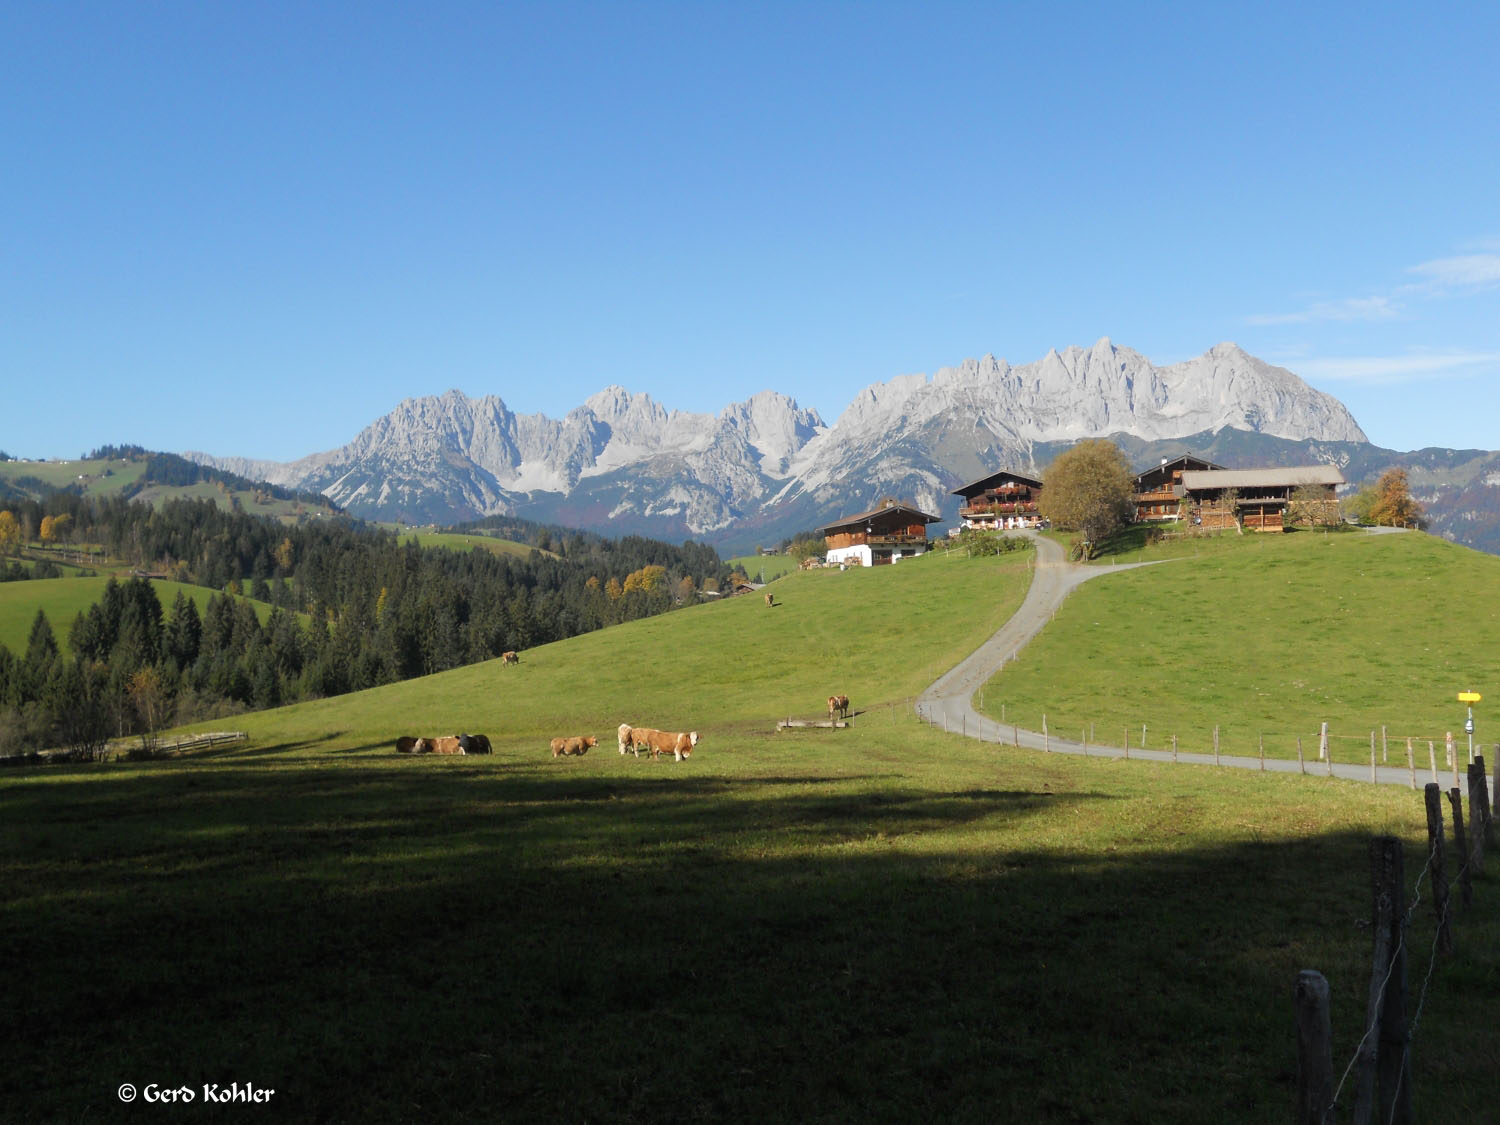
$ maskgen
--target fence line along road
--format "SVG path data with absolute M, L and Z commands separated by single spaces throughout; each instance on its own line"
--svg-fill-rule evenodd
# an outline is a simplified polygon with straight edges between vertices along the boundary
M 982 740 L 1059 753 L 1221 766 L 1275 772 L 1315 772 L 1294 760 L 1137 749 L 1092 745 L 1061 738 L 1047 732 L 1034 732 L 999 722 L 974 710 L 971 700 L 980 687 L 1005 666 L 1048 623 L 1067 596 L 1083 582 L 1121 571 L 1173 560 L 1096 567 L 1066 562 L 1063 548 L 1055 541 L 1024 531 L 1036 546 L 1035 575 L 1021 607 L 984 645 L 937 680 L 917 698 L 916 713 L 934 726 Z M 1316 767 L 1317 774 L 1411 786 L 1411 771 L 1405 766 L 1379 766 L 1319 763 Z

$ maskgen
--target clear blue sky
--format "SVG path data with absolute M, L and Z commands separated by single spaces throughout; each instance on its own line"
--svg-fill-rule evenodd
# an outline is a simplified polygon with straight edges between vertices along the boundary
M 1500 446 L 1500 4 L 1397 4 L 487 3 L 88 3 L 0 2 L 0 448 L 20 457 L 73 456 L 106 442 L 281 459 L 337 447 L 404 398 L 456 388 L 557 417 L 613 382 L 682 410 L 713 411 L 765 388 L 781 390 L 833 420 L 863 385 L 992 353 L 1019 363 L 1106 336 L 1165 364 L 1231 339 L 1341 398 L 1379 445 Z

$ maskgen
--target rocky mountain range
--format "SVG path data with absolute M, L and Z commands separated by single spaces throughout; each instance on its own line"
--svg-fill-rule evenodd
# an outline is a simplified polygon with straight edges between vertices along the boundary
M 1329 460 L 1346 468 L 1403 462 L 1400 454 L 1375 449 L 1339 400 L 1226 342 L 1187 362 L 1157 368 L 1146 357 L 1103 339 L 1088 349 L 1073 347 L 1019 367 L 989 355 L 926 375 L 903 375 L 863 389 L 832 425 L 783 394 L 766 390 L 710 415 L 667 410 L 648 395 L 610 385 L 560 419 L 512 413 L 497 395 L 472 399 L 458 391 L 405 401 L 340 448 L 284 464 L 187 452 L 187 458 L 271 484 L 323 493 L 353 514 L 372 519 L 444 524 L 503 514 L 612 534 L 642 533 L 669 540 L 697 538 L 731 550 L 752 547 L 866 508 L 891 494 L 948 517 L 957 509 L 951 488 L 1004 467 L 1037 474 L 1060 450 L 1085 437 L 1115 436 L 1139 465 L 1190 450 L 1237 467 Z M 1435 497 L 1465 476 L 1465 488 L 1495 472 L 1475 466 L 1490 455 L 1436 457 L 1429 483 Z

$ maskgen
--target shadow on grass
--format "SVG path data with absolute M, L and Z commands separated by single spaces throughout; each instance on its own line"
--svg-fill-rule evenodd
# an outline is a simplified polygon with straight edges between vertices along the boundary
M 10 1005 L 26 1025 L 7 1050 L 8 1112 L 28 1120 L 109 1116 L 120 1082 L 193 1087 L 236 1080 L 274 1088 L 277 1119 L 310 1120 L 1283 1121 L 1291 1104 L 1294 1066 L 1290 989 L 1298 968 L 1321 967 L 1333 980 L 1337 1062 L 1353 1051 L 1366 981 L 1369 937 L 1354 924 L 1369 914 L 1365 837 L 1329 832 L 1298 842 L 1228 841 L 1185 849 L 1146 848 L 1122 827 L 1121 847 L 1070 847 L 1074 827 L 1108 820 L 1111 796 L 995 788 L 913 789 L 892 778 L 608 778 L 542 770 L 214 766 L 155 770 L 97 785 L 47 784 L 10 789 L 2 832 L 9 898 L 0 933 L 12 966 Z

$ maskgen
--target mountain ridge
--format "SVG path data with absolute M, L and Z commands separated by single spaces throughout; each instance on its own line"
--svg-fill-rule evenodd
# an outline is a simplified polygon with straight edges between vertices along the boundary
M 857 393 L 831 425 L 781 391 L 761 390 L 712 414 L 671 410 L 648 394 L 609 384 L 559 419 L 513 412 L 497 394 L 473 398 L 458 390 L 404 400 L 339 448 L 285 463 L 185 452 L 187 458 L 268 483 L 321 492 L 356 516 L 416 523 L 450 523 L 496 515 L 513 515 L 608 533 L 700 538 L 715 544 L 743 544 L 750 533 L 774 539 L 896 494 L 941 515 L 953 509 L 951 487 L 1002 467 L 1037 472 L 1063 447 L 1088 437 L 1114 437 L 1145 450 L 1230 431 L 1249 435 L 1262 456 L 1285 457 L 1284 443 L 1307 445 L 1305 456 L 1364 463 L 1349 450 L 1373 446 L 1342 402 L 1226 341 L 1191 359 L 1163 366 L 1104 337 L 1088 348 L 1073 346 L 1019 366 L 990 354 L 925 374 L 906 374 L 870 384 Z

